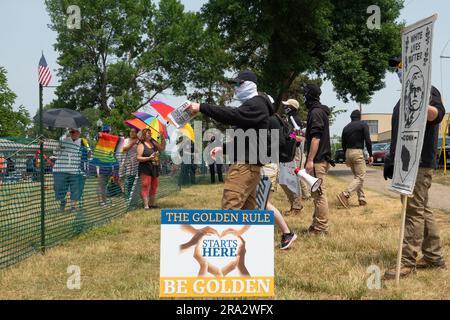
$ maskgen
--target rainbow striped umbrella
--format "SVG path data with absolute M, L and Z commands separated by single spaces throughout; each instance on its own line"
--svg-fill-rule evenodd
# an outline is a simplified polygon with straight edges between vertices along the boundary
M 149 126 L 143 121 L 137 118 L 132 118 L 134 119 L 129 119 L 124 121 L 124 123 L 128 125 L 130 128 L 134 128 L 140 131 L 146 129 L 150 129 L 151 133 L 151 137 L 158 142 L 161 143 L 160 133 L 153 128 Z
M 135 113 L 131 113 L 146 124 L 146 125 L 160 134 L 163 134 L 166 139 L 170 138 L 169 137 L 165 125 L 156 117 L 144 112 L 133 112 Z

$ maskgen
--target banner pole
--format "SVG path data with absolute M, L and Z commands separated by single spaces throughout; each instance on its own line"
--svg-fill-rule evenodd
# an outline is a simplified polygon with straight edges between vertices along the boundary
M 444 120 L 443 123 L 445 125 L 443 129 L 443 135 L 442 133 L 443 139 L 443 144 L 442 149 L 444 153 L 444 175 L 448 174 L 447 173 L 447 152 L 446 148 L 447 142 L 446 144 L 446 139 L 448 132 L 447 133 L 448 126 L 450 122 L 450 115 L 449 113 L 446 123 Z
M 44 151 L 43 128 L 43 88 L 42 84 L 39 84 L 39 125 L 40 147 L 40 154 L 39 158 L 40 166 L 40 183 L 41 205 L 41 217 L 40 221 L 41 233 L 41 253 L 45 255 L 45 185 L 44 162 Z
M 399 285 L 400 279 L 400 275 L 401 263 L 402 253 L 403 241 L 405 229 L 406 212 L 407 200 L 407 196 L 405 195 L 401 195 L 402 207 L 401 223 L 400 234 L 398 249 L 397 259 L 396 272 L 396 285 Z

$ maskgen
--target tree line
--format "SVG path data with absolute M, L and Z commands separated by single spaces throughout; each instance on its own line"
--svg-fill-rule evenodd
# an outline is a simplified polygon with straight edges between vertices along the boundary
M 344 102 L 369 103 L 373 94 L 383 88 L 388 58 L 400 54 L 400 32 L 402 24 L 397 21 L 404 1 L 397 0 L 208 0 L 198 12 L 186 12 L 180 0 L 161 0 L 157 2 L 149 0 L 46 0 L 45 4 L 51 20 L 49 27 L 58 34 L 54 47 L 58 54 L 60 84 L 55 92 L 57 97 L 46 108 L 70 108 L 85 112 L 92 117 L 99 117 L 116 128 L 123 129 L 123 120 L 130 117 L 130 113 L 162 93 L 170 91 L 176 95 L 187 95 L 190 99 L 222 104 L 232 101 L 232 89 L 225 84 L 224 78 L 242 69 L 252 69 L 259 76 L 259 90 L 272 94 L 276 104 L 289 97 L 300 98 L 299 83 L 307 81 L 331 80 L 338 99 Z M 67 28 L 67 8 L 71 5 L 79 6 L 81 15 L 80 29 Z M 381 13 L 381 28 L 367 28 L 368 6 L 378 5 Z

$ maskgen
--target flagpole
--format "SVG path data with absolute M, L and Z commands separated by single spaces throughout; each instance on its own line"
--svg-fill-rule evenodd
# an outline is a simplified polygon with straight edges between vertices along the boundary
M 44 150 L 43 127 L 43 87 L 41 83 L 39 85 L 39 127 L 40 149 L 40 160 L 39 158 L 40 166 L 40 176 L 41 210 L 41 221 L 40 219 L 41 227 L 41 253 L 45 255 L 45 185 L 44 162 Z

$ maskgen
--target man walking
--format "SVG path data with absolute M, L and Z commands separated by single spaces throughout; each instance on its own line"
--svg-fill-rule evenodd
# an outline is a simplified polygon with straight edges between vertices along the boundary
M 354 178 L 348 186 L 346 190 L 337 195 L 337 199 L 344 208 L 349 208 L 349 198 L 355 193 L 357 194 L 360 206 L 365 206 L 367 203 L 363 189 L 363 185 L 366 172 L 366 164 L 364 156 L 364 144 L 369 154 L 369 164 L 373 164 L 372 147 L 372 143 L 370 137 L 369 129 L 367 124 L 361 121 L 361 112 L 358 110 L 354 110 L 351 115 L 351 123 L 344 127 L 342 135 L 342 146 L 346 159 L 346 165 L 351 168 Z
M 314 235 L 326 235 L 328 232 L 328 218 L 329 210 L 326 192 L 326 179 L 330 164 L 331 156 L 331 151 L 329 129 L 329 123 L 330 109 L 326 106 L 322 105 L 320 101 L 321 89 L 317 84 L 308 84 L 303 87 L 304 91 L 305 103 L 308 110 L 307 126 L 306 131 L 306 147 L 307 159 L 305 168 L 307 173 L 313 175 L 318 178 L 322 179 L 322 184 L 320 189 L 312 194 L 314 205 L 313 221 L 307 232 Z
M 257 77 L 252 71 L 241 71 L 235 79 L 231 80 L 235 87 L 235 95 L 242 105 L 237 108 L 215 106 L 203 103 L 202 104 L 192 103 L 189 110 L 194 114 L 200 112 L 209 117 L 221 123 L 234 126 L 235 130 L 242 129 L 245 135 L 249 129 L 250 136 L 252 130 L 269 129 L 269 117 L 274 114 L 274 108 L 272 103 L 268 97 L 264 95 L 259 95 L 257 89 Z M 234 163 L 230 167 L 224 186 L 222 201 L 222 208 L 226 210 L 234 210 L 243 209 L 254 210 L 257 204 L 256 199 L 256 189 L 260 179 L 260 173 L 262 165 L 260 161 L 259 148 L 259 141 L 258 136 L 256 146 L 250 144 L 249 139 L 245 139 L 245 148 L 243 153 L 237 152 L 242 146 L 237 146 L 237 138 L 234 136 L 234 140 L 227 146 L 227 150 L 234 149 Z M 215 156 L 221 152 L 220 148 L 214 148 L 211 152 Z M 256 163 L 253 163 L 253 159 L 256 159 Z
M 407 198 L 407 204 L 405 226 L 405 232 L 403 240 L 403 246 L 401 262 L 400 277 L 405 277 L 415 272 L 416 268 L 421 269 L 430 269 L 435 268 L 446 269 L 446 264 L 443 255 L 438 226 L 432 211 L 428 204 L 428 193 L 432 183 L 433 172 L 436 168 L 437 150 L 437 144 L 439 132 L 439 125 L 442 121 L 445 115 L 445 109 L 443 105 L 440 93 L 436 88 L 432 86 L 430 100 L 427 110 L 427 121 L 420 160 L 419 169 L 412 198 Z M 392 123 L 392 130 L 390 154 L 385 158 L 384 175 L 385 179 L 392 179 L 394 170 L 394 162 L 399 124 L 400 100 L 395 107 L 393 112 Z M 396 72 L 400 78 L 402 68 L 400 59 L 391 59 L 389 65 L 396 68 Z M 385 279 L 394 279 L 396 275 L 396 267 L 385 272 Z M 418 255 L 421 250 L 423 257 L 417 261 Z

